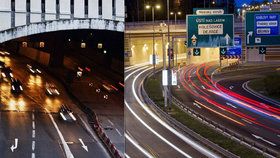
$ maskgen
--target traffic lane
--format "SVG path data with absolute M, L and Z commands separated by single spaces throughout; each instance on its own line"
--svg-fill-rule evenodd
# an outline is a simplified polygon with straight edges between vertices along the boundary
M 270 106 L 275 108 L 279 108 L 279 105 L 272 103 L 254 95 L 245 90 L 243 86 L 247 81 L 251 81 L 259 77 L 250 78 L 244 77 L 242 78 L 232 79 L 222 80 L 218 82 L 219 84 L 228 89 L 229 89 L 234 92 L 241 95 L 251 99 L 259 102 Z
M 266 136 L 270 141 L 273 140 L 274 143 L 278 144 L 278 139 L 276 138 L 277 134 L 273 132 L 267 130 L 263 128 L 259 128 L 259 126 L 250 125 L 252 124 L 247 122 L 249 121 L 244 122 L 244 120 L 241 120 L 241 121 L 247 124 L 247 128 L 246 128 L 249 132 L 249 137 L 252 137 L 253 139 L 257 139 L 251 135 L 250 134 L 252 133 L 256 133 L 257 130 L 259 134 Z M 236 120 L 240 120 L 238 117 L 234 116 L 235 115 L 230 114 L 227 112 L 216 107 L 212 106 L 213 105 L 206 102 L 206 101 L 200 98 L 195 97 L 196 100 L 200 100 L 200 102 L 205 103 L 203 104 L 208 105 L 217 111 L 220 111 L 218 112 L 228 115 L 226 116 L 230 116 Z M 209 95 L 211 96 L 212 100 L 213 100 L 223 105 L 229 102 L 231 101 L 226 102 L 226 100 L 223 100 L 225 99 L 218 96 L 214 95 L 210 93 Z M 199 86 L 202 85 L 199 80 L 195 77 L 194 77 L 197 83 L 195 83 Z M 269 125 L 271 122 L 266 120 L 268 122 L 264 124 L 266 125 Z M 252 117 L 259 117 L 253 114 L 254 116 Z M 239 107 L 238 111 L 242 111 L 240 109 Z M 274 125 L 271 125 L 271 127 L 274 127 Z M 277 141 L 274 141 L 275 139 L 275 137 Z M 218 118 L 218 120 L 216 119 L 218 122 L 219 120 Z M 244 110 L 247 112 L 249 111 Z M 200 94 L 203 95 L 205 94 Z M 233 102 L 232 104 L 234 104 Z M 206 93 L 207 95 L 207 92 Z
M 31 113 L 21 112 L 1 112 L 1 118 L 0 131 L 1 137 L 0 157 L 5 157 L 26 158 L 30 158 L 33 152 L 44 157 L 55 157 L 53 158 L 63 157 L 63 153 L 57 141 L 51 141 L 57 138 L 50 139 L 49 134 L 40 135 L 42 134 L 37 134 L 37 138 L 33 138 L 32 115 Z M 41 143 L 45 145 L 38 151 L 36 146 L 33 150 L 32 144 L 32 140 L 36 141 L 41 136 L 46 138 L 41 140 Z M 13 145 L 15 145 L 15 138 L 19 139 L 18 140 L 18 147 L 12 152 L 10 148 Z M 50 145 L 46 149 L 46 144 Z M 41 127 L 37 126 L 38 129 L 41 129 Z
M 134 145 L 129 141 L 126 139 L 125 140 L 125 146 L 126 152 L 125 154 L 127 158 L 140 158 L 147 157 L 144 153 L 139 151 L 139 149 L 134 146 L 136 145 Z
M 197 157 L 206 157 L 200 153 L 173 133 L 164 127 L 152 117 L 139 105 L 134 96 L 132 92 L 132 84 L 133 76 L 132 78 L 127 79 L 125 83 L 127 88 L 125 92 L 126 94 L 125 99 L 128 104 L 133 111 L 149 126 L 159 134 L 176 146 L 186 153 L 192 156 Z M 154 137 L 156 136 L 142 124 L 129 112 L 129 113 L 125 115 L 126 124 L 126 128 L 133 137 L 139 142 L 146 142 L 142 144 L 146 144 L 149 145 L 151 149 L 160 155 L 164 155 L 165 157 L 169 157 L 173 154 L 176 154 L 181 157 L 184 156 L 181 154 L 158 137 Z M 142 81 L 144 76 L 150 72 L 147 72 L 140 76 L 140 78 L 135 82 L 137 94 L 139 96 L 138 90 L 139 86 Z M 158 143 L 162 145 L 158 148 Z M 140 131 L 141 128 L 144 131 Z M 145 135 L 142 134 L 145 133 Z
M 78 120 L 73 122 L 69 121 L 63 121 L 59 114 L 52 114 L 53 117 L 57 125 L 59 130 L 62 134 L 66 143 L 67 143 L 74 157 L 80 157 L 87 158 L 85 157 L 91 158 L 93 154 L 97 157 L 110 157 L 107 152 L 108 151 L 104 151 L 104 148 L 102 148 L 97 139 L 89 135 L 89 133 L 82 124 L 80 118 L 76 116 L 78 115 L 73 114 L 76 118 Z M 87 149 L 83 148 L 86 146 Z

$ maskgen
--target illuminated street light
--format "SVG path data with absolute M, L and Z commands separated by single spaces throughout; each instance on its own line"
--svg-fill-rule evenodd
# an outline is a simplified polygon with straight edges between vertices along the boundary
M 155 64 L 156 64 L 154 60 L 155 56 L 155 8 L 159 10 L 161 8 L 160 5 L 146 5 L 146 9 L 150 9 L 151 7 L 152 13 L 153 27 L 153 54 L 152 52 L 153 56 L 153 65 L 154 69 L 153 74 L 155 74 Z

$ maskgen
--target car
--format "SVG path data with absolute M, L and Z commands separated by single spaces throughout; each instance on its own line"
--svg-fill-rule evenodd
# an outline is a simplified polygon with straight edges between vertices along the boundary
M 102 85 L 102 89 L 110 93 L 114 93 L 115 92 L 119 90 L 114 86 L 110 84 L 104 82 Z
M 42 73 L 40 69 L 34 65 L 28 64 L 27 63 L 27 67 L 29 71 L 33 74 L 41 74 Z
M 6 51 L 0 51 L 0 55 L 5 56 L 11 55 L 10 54 L 10 53 Z
M 22 92 L 23 91 L 22 82 L 21 84 L 20 80 L 12 78 L 11 83 L 11 92 L 14 94 L 18 94 Z
M 56 84 L 50 83 L 46 83 L 46 94 L 52 96 L 56 96 L 60 95 L 59 91 L 58 90 L 55 85 Z
M 13 70 L 9 67 L 3 67 L 1 72 L 3 72 L 1 74 L 2 78 L 7 79 L 12 79 L 14 77 L 12 71 Z
M 62 104 L 59 111 L 60 118 L 64 121 L 66 121 L 71 122 L 76 121 L 76 117 L 74 115 L 72 111 L 67 105 L 63 104 Z
M 0 69 L 4 68 L 5 67 L 5 63 L 2 61 L 0 61 Z

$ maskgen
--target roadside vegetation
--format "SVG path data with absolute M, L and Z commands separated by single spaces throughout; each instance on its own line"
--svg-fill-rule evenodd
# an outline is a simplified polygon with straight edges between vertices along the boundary
M 253 150 L 252 150 L 246 146 L 234 141 L 227 137 L 217 132 L 213 129 L 205 125 L 198 120 L 192 117 L 188 114 L 183 111 L 179 108 L 177 106 L 173 105 L 171 109 L 170 115 L 178 121 L 180 122 L 197 133 L 227 150 L 241 157 L 252 158 L 259 158 L 264 157 L 255 151 Z M 162 92 L 161 85 L 161 77 L 158 73 L 156 77 L 157 78 L 148 78 L 145 83 L 144 87 L 147 93 L 152 100 L 162 109 L 163 109 L 164 105 L 164 99 L 161 92 Z

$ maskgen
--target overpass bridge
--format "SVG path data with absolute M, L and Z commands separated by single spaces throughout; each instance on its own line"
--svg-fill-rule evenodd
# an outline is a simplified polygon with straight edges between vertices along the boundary
M 126 24 L 125 37 L 125 45 L 126 57 L 126 65 L 131 65 L 143 62 L 147 62 L 151 53 L 152 55 L 153 22 L 131 22 Z M 258 48 L 253 48 L 247 49 L 244 42 L 246 37 L 244 35 L 245 31 L 244 22 L 239 18 L 235 18 L 234 27 L 235 36 L 238 36 L 242 38 L 243 50 L 242 49 L 243 54 L 242 61 L 271 61 L 280 60 L 280 46 L 275 46 L 267 47 L 267 54 L 264 56 L 258 54 Z M 182 20 L 177 21 L 175 26 L 175 23 L 172 19 L 170 23 L 171 47 L 173 46 L 174 51 L 182 56 L 184 53 L 186 57 L 187 52 L 192 50 L 187 48 L 184 44 L 187 32 L 186 29 L 186 21 Z M 166 21 L 155 21 L 155 46 L 156 52 L 160 58 L 163 58 L 162 55 L 164 44 L 166 47 L 167 41 L 167 30 L 166 26 L 162 27 L 161 23 L 166 23 Z M 212 52 L 217 52 L 218 49 L 207 49 L 209 56 L 203 56 L 208 59 L 203 60 L 199 57 L 192 57 L 194 62 L 205 61 L 217 60 L 218 55 Z
M 57 31 L 63 30 L 86 29 L 109 30 L 123 32 L 124 30 L 124 20 L 125 16 L 124 9 L 124 0 L 0 0 L 0 43 L 2 43 L 17 38 L 41 33 Z

